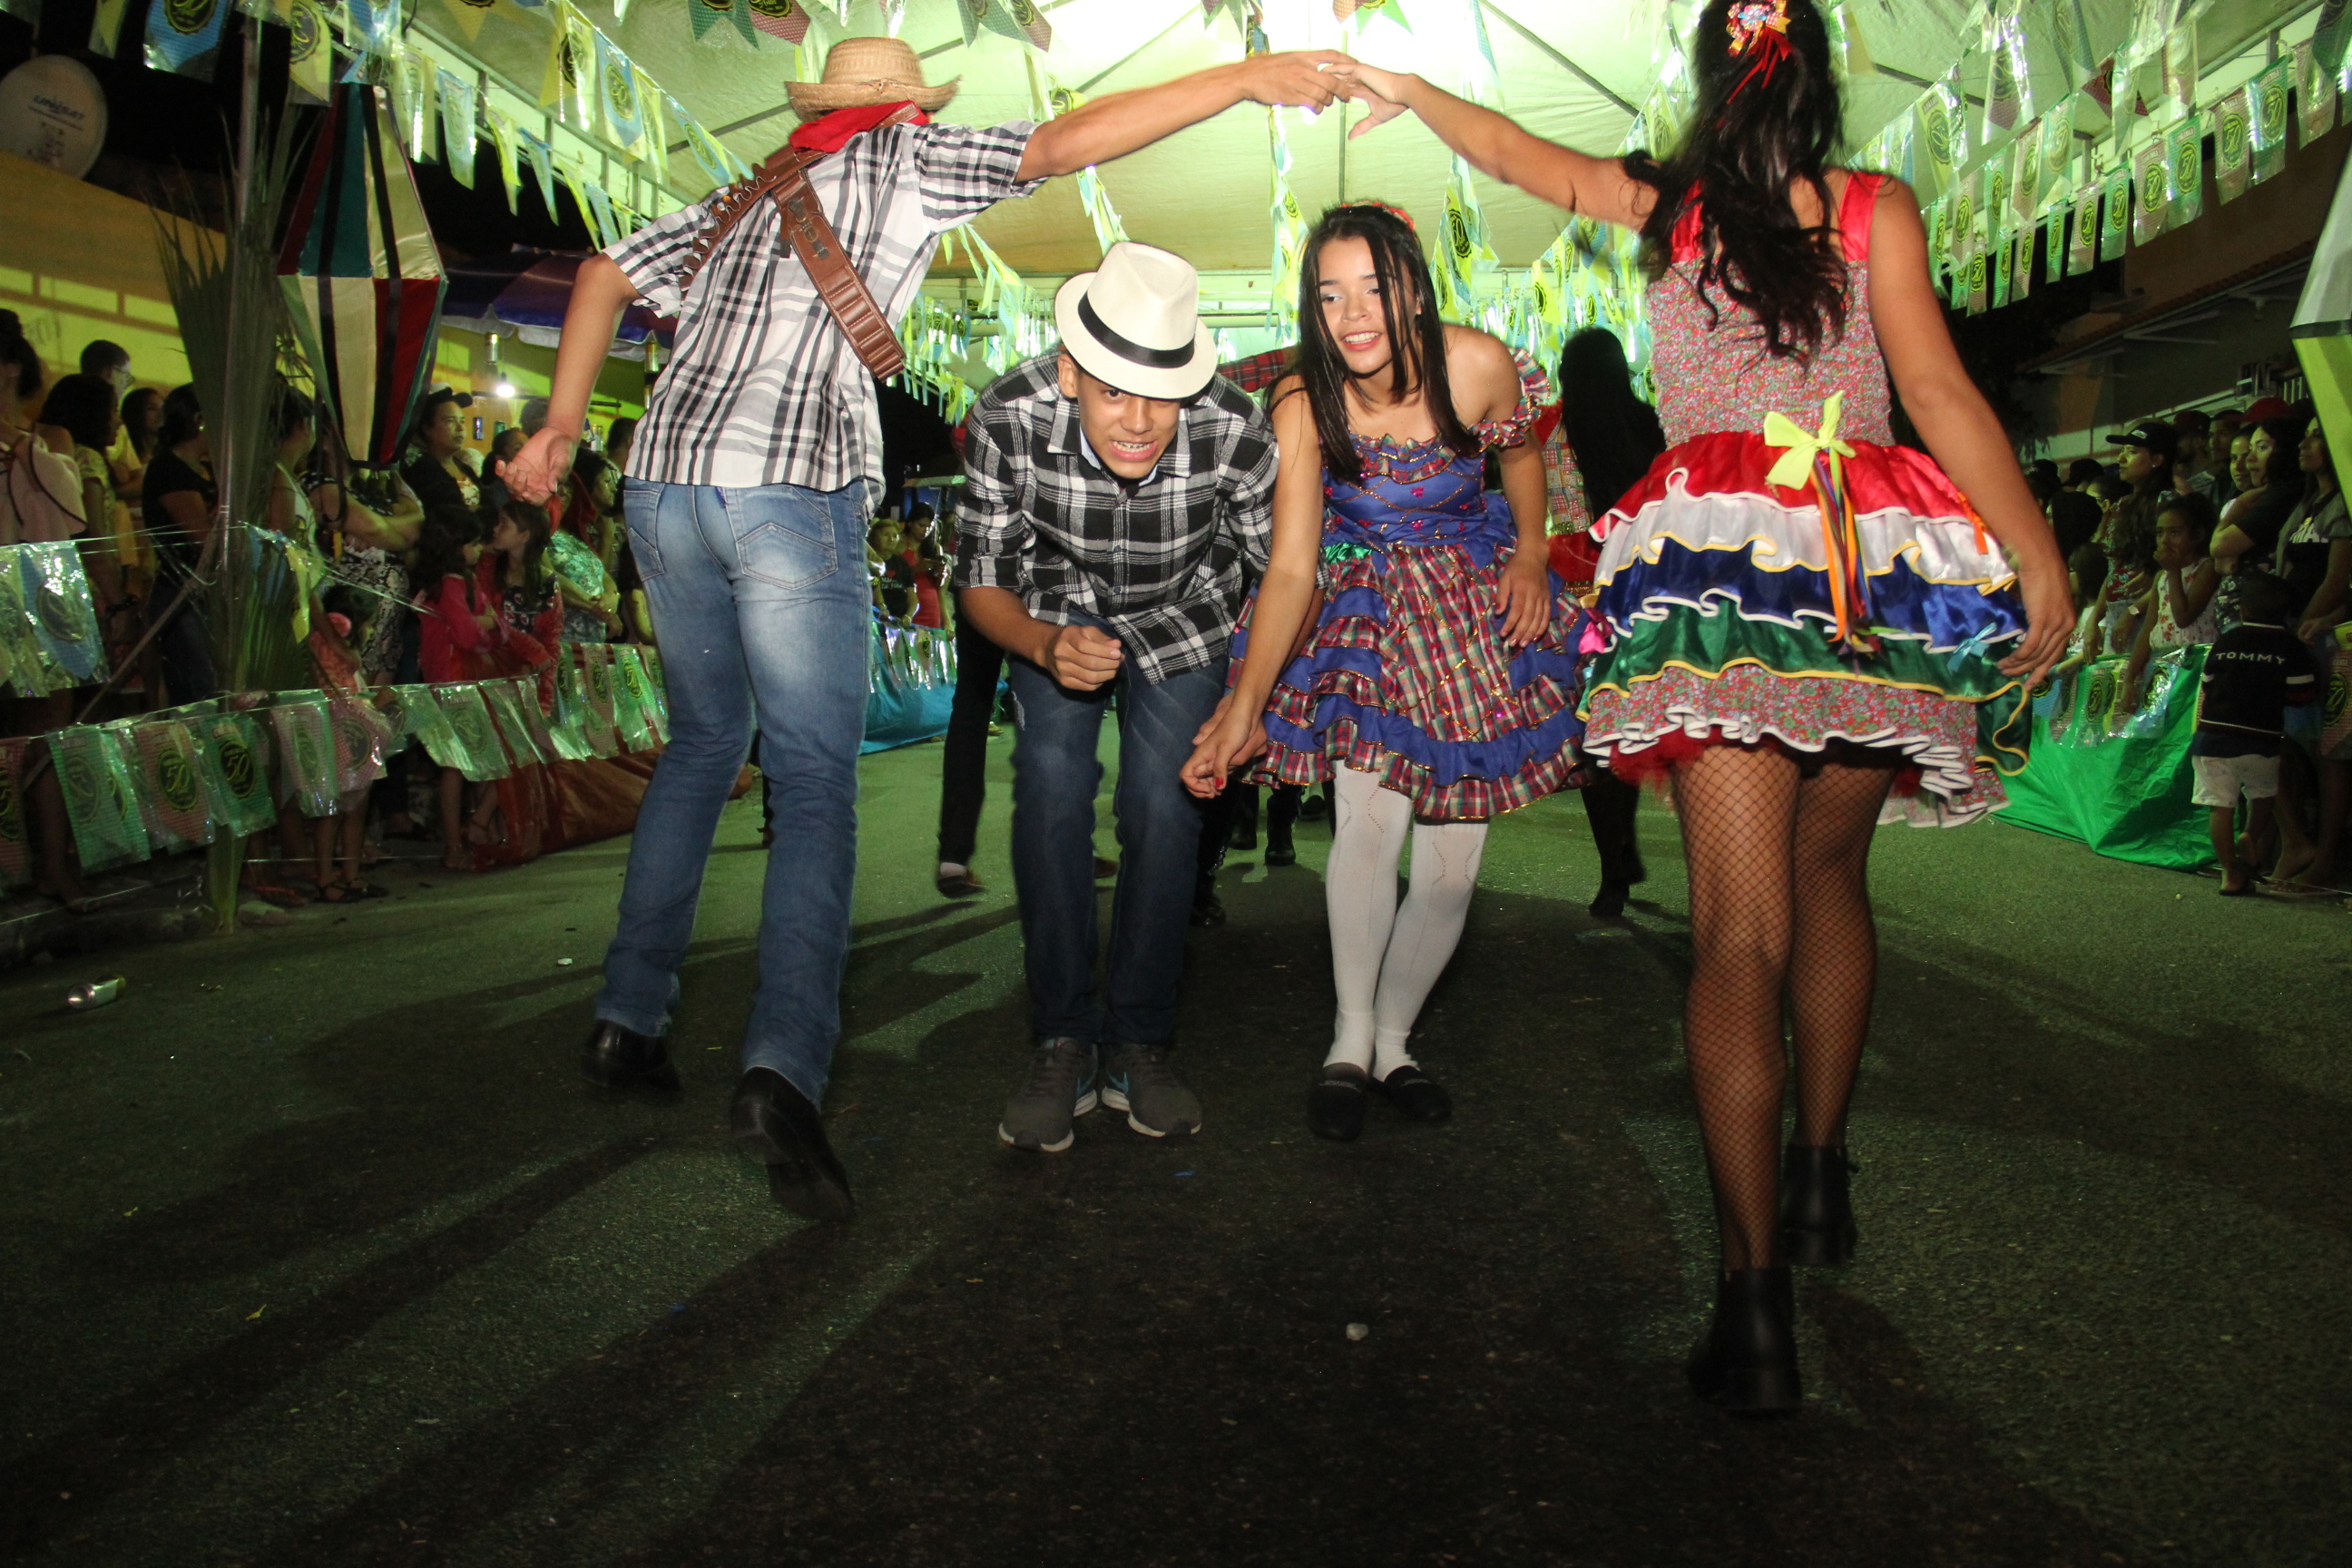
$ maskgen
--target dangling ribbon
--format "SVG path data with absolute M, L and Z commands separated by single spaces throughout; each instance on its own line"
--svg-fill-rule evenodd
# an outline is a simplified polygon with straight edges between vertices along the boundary
M 1790 52 L 1785 37 L 1789 23 L 1787 0 L 1747 0 L 1732 6 L 1726 20 L 1729 37 L 1728 52 L 1735 58 L 1754 49 L 1754 58 L 1726 98 L 1734 99 L 1759 76 L 1767 86 L 1778 64 Z
M 1821 428 L 1812 434 L 1778 412 L 1767 413 L 1763 438 L 1768 447 L 1785 449 L 1766 477 L 1769 486 L 1794 490 L 1811 488 L 1822 518 L 1837 640 L 1851 652 L 1874 655 L 1877 650 L 1876 638 L 1856 632 L 1868 619 L 1866 574 L 1863 571 L 1858 527 L 1850 495 L 1843 484 L 1843 460 L 1854 456 L 1853 448 L 1837 437 L 1843 412 L 1843 392 L 1832 395 L 1823 405 Z

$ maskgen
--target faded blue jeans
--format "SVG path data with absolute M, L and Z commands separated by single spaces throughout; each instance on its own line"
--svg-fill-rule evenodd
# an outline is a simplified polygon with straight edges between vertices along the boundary
M 1017 710 L 1012 847 L 1032 1005 L 1031 1026 L 1038 1040 L 1066 1036 L 1106 1046 L 1168 1044 L 1173 1033 L 1187 926 L 1197 877 L 1202 806 L 1180 782 L 1196 734 L 1224 693 L 1226 660 L 1150 684 L 1128 673 L 1097 692 L 1071 691 L 1036 665 L 1013 658 L 1006 664 Z M 1093 867 L 1096 802 L 1103 773 L 1096 748 L 1113 689 L 1120 691 L 1119 775 L 1114 797 L 1121 864 L 1113 898 L 1107 982 L 1098 994 L 1095 978 L 1098 927 Z
M 769 1067 L 821 1104 L 839 1030 L 839 991 L 847 952 L 856 862 L 857 764 L 867 698 L 871 616 L 866 561 L 866 493 L 862 483 L 827 493 L 783 484 L 741 489 L 628 480 L 622 497 L 630 541 L 659 637 L 672 733 L 641 806 L 595 1016 L 651 1037 L 666 1030 L 715 831 L 757 726 L 773 809 L 774 842 L 767 858 L 758 948 L 760 979 L 741 1058 L 743 1068 Z

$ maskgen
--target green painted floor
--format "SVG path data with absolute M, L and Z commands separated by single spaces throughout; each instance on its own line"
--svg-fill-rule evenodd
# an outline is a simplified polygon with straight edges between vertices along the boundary
M 688 1089 L 673 1106 L 595 1099 L 572 1075 L 625 852 L 616 842 L 484 879 L 394 871 L 395 899 L 256 931 L 16 972 L 0 980 L 1 1542 L 16 1561 L 100 1564 L 450 1564 L 2338 1563 L 2352 1560 L 2351 920 L 2337 905 L 2218 900 L 2213 881 L 2130 867 L 2003 826 L 1882 833 L 1874 868 L 1886 960 L 1855 1126 L 1861 1258 L 1799 1284 L 1810 1407 L 1793 1423 L 1740 1426 L 1689 1401 L 1679 1376 L 1712 1265 L 1711 1225 L 1675 1022 L 1685 941 L 1672 818 L 1643 808 L 1652 880 L 1623 926 L 1586 917 L 1596 866 L 1577 804 L 1549 801 L 1498 826 L 1464 950 L 1424 1018 L 1419 1053 L 1459 1105 L 1437 1131 L 1379 1121 L 1356 1146 L 1316 1144 L 1300 1112 L 1329 1024 L 1317 826 L 1288 870 L 1237 854 L 1223 882 L 1231 924 L 1194 935 L 1181 1059 L 1209 1109 L 1199 1140 L 1160 1145 L 1097 1115 L 1066 1156 L 1017 1157 L 993 1133 L 1026 1052 L 1001 743 L 974 904 L 945 907 L 929 887 L 938 747 L 868 759 L 857 940 L 830 1117 L 864 1208 L 851 1226 L 812 1228 L 777 1210 L 722 1134 L 733 1047 L 748 1008 L 759 873 L 756 795 L 728 812 L 676 1029 Z M 66 984 L 110 968 L 131 977 L 124 1002 L 87 1016 L 58 1005 Z

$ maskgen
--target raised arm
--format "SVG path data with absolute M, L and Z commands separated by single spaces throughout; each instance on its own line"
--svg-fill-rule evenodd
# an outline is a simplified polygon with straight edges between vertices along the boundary
M 1372 112 L 1349 133 L 1359 137 L 1400 111 L 1410 110 L 1448 147 L 1486 175 L 1527 191 L 1571 213 L 1630 227 L 1640 226 L 1656 201 L 1652 188 L 1626 174 L 1622 159 L 1595 157 L 1537 137 L 1501 114 L 1457 98 L 1416 75 L 1394 73 L 1356 61 L 1334 71 L 1360 89 L 1356 97 L 1369 105 Z
M 1930 280 L 1925 229 L 1909 187 L 1888 179 L 1879 193 L 1870 239 L 1868 302 L 1872 322 L 1905 409 L 1936 458 L 2016 563 L 2029 619 L 2029 632 L 2000 668 L 2028 678 L 2030 686 L 2063 654 L 2074 615 L 2065 568 L 2052 531 L 2028 489 L 2004 430 L 1957 356 Z
M 1324 108 L 1337 96 L 1339 86 L 1323 68 L 1349 65 L 1349 58 L 1331 50 L 1256 55 L 1234 64 L 1213 68 L 1160 85 L 1105 95 L 1039 126 L 1026 145 L 1018 174 L 1023 181 L 1074 173 L 1088 165 L 1117 159 L 1244 101 Z

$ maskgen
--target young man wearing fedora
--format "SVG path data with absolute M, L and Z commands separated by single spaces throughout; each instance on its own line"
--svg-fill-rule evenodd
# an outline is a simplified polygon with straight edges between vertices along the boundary
M 1246 585 L 1266 564 L 1276 455 L 1271 426 L 1257 402 L 1216 374 L 1212 333 L 1198 321 L 1198 275 L 1180 258 L 1144 245 L 1117 243 L 1096 271 L 1069 279 L 1055 300 L 1061 348 L 1011 369 L 984 392 L 968 417 L 957 581 L 962 615 L 1007 652 L 1017 717 L 1012 854 L 1022 921 L 1034 1050 L 1029 1077 L 1006 1108 L 999 1136 L 1017 1148 L 1056 1152 L 1072 1145 L 1074 1119 L 1105 1103 L 1150 1137 L 1199 1131 L 1202 1105 L 1168 1064 L 1203 814 L 1179 777 L 1196 734 L 1224 696 L 1227 647 Z M 1099 729 L 1113 692 L 1119 696 L 1120 764 L 1114 803 L 1120 847 L 1107 977 L 1098 993 L 1093 856 Z
M 1034 194 L 1047 178 L 1121 156 L 1242 101 L 1327 106 L 1336 92 L 1319 68 L 1346 58 L 1331 53 L 1257 56 L 1160 86 L 1107 95 L 1038 127 L 932 124 L 957 85 L 928 86 L 912 48 L 892 37 L 834 45 L 821 83 L 788 86 L 803 124 L 762 172 L 774 197 L 737 190 L 657 220 L 579 268 L 557 357 L 547 422 L 506 470 L 515 495 L 543 501 L 564 478 L 622 310 L 640 297 L 678 321 L 676 343 L 634 437 L 622 499 L 635 555 L 661 637 L 673 735 L 642 805 L 583 1071 L 592 1083 L 675 1089 L 665 1036 L 718 818 L 757 724 L 775 816 L 759 935 L 760 976 L 730 1120 L 736 1141 L 767 1167 L 773 1197 L 814 1217 L 846 1217 L 853 1199 L 818 1116 L 837 1036 L 855 868 L 856 764 L 866 697 L 869 624 L 865 540 L 883 459 L 875 384 L 849 331 L 887 363 L 892 329 L 916 296 L 940 235 L 1006 197 Z

